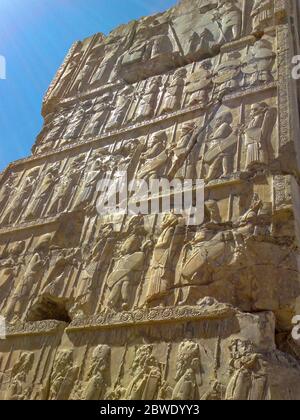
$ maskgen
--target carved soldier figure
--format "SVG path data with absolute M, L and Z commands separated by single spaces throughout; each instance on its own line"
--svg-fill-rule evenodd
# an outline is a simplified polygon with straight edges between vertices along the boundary
M 141 161 L 143 164 L 137 175 L 137 179 L 143 179 L 146 181 L 153 179 L 159 179 L 163 174 L 166 168 L 166 164 L 168 163 L 170 151 L 166 148 L 167 140 L 167 136 L 165 132 L 160 132 L 152 135 L 149 142 L 148 150 L 141 155 Z
M 29 172 L 26 178 L 16 190 L 15 188 L 14 196 L 10 204 L 7 208 L 3 215 L 2 224 L 4 225 L 13 223 L 18 218 L 29 201 L 36 182 L 36 177 L 39 170 L 34 170 Z
M 162 57 L 162 56 L 173 52 L 173 46 L 170 37 L 168 33 L 164 33 L 156 36 L 151 39 L 153 43 L 152 49 L 151 52 L 151 59 Z M 161 28 L 162 30 L 164 25 L 162 25 Z
M 0 294 L 1 298 L 0 309 L 1 312 L 6 303 L 6 299 L 10 296 L 14 288 L 14 282 L 16 277 L 18 273 L 20 263 L 19 258 L 23 252 L 25 247 L 25 241 L 20 241 L 16 243 L 8 250 L 8 249 L 1 255 L 0 260 Z
M 207 149 L 204 158 L 204 162 L 210 167 L 205 178 L 208 181 L 222 177 L 226 177 L 230 175 L 232 170 L 232 161 L 236 151 L 237 139 L 233 132 L 232 126 L 233 120 L 231 112 L 223 112 L 217 116 L 211 133 L 208 137 L 206 142 L 207 144 Z
M 133 228 L 133 232 L 121 247 L 120 256 L 117 260 L 112 272 L 107 279 L 107 285 L 110 291 L 108 298 L 108 307 L 117 310 L 120 308 L 124 310 L 129 310 L 129 304 L 132 296 L 133 289 L 137 287 L 141 279 L 141 273 L 142 273 L 146 255 L 144 248 L 142 245 L 142 237 L 139 231 L 140 227 L 137 226 Z
M 123 122 L 130 105 L 132 101 L 132 96 L 134 89 L 130 86 L 126 86 L 117 96 L 116 101 L 113 107 L 113 110 L 106 126 L 106 131 L 107 131 L 119 128 L 120 126 Z
M 53 400 L 64 401 L 69 399 L 73 387 L 78 376 L 79 368 L 73 364 L 73 350 L 60 350 L 57 354 L 54 363 L 50 381 L 50 389 L 49 400 Z
M 59 214 L 65 211 L 68 205 L 74 194 L 79 181 L 81 176 L 81 172 L 83 169 L 83 161 L 84 157 L 80 156 L 77 158 L 75 158 L 66 174 L 61 180 L 61 182 L 57 183 L 54 190 L 53 198 L 52 202 L 49 207 L 49 210 L 47 214 L 51 215 L 55 214 Z
M 66 109 L 59 109 L 58 111 L 53 117 L 50 124 L 47 124 L 43 131 L 39 137 L 37 144 L 43 143 L 47 143 L 52 141 L 56 141 L 62 138 L 62 134 L 67 125 L 67 122 L 70 115 L 70 110 Z M 46 132 L 45 136 L 43 136 L 44 131 L 45 132 Z
M 148 119 L 152 118 L 157 104 L 160 91 L 161 81 L 162 83 L 162 77 L 158 76 L 150 79 L 148 83 L 145 91 L 140 93 L 139 95 L 141 98 L 136 115 L 135 114 L 134 121 L 136 122 L 141 120 Z
M 193 148 L 196 142 L 194 135 L 196 127 L 194 123 L 187 123 L 182 125 L 181 132 L 181 137 L 178 143 L 171 146 L 171 151 L 173 155 L 172 166 L 169 172 L 168 177 L 171 179 L 175 177 L 178 178 L 180 177 L 189 179 L 190 176 L 192 176 L 192 168 L 190 168 L 191 163 L 189 157 L 189 155 Z M 185 162 L 187 163 L 188 167 L 186 173 L 181 169 Z
M 31 393 L 31 387 L 28 382 L 28 377 L 33 367 L 34 361 L 34 353 L 23 353 L 20 358 L 16 363 L 13 368 L 11 374 L 11 378 L 5 397 L 6 400 L 26 400 L 30 399 Z
M 81 394 L 81 399 L 88 401 L 98 401 L 103 400 L 107 390 L 110 385 L 110 380 L 109 375 L 111 351 L 110 347 L 106 345 L 98 345 L 94 350 L 92 356 L 91 363 L 87 378 L 83 386 L 84 388 Z
M 161 369 L 157 360 L 152 356 L 153 346 L 149 345 L 145 345 L 137 349 L 131 372 L 133 378 L 126 390 L 125 395 L 125 399 L 130 400 L 155 400 L 157 397 L 161 383 L 162 377 Z
M 76 78 L 76 79 L 71 89 L 72 92 L 78 93 L 82 92 L 84 86 L 87 82 L 94 68 L 97 58 L 96 54 L 95 53 L 91 53 L 88 58 L 82 69 L 80 71 Z
M 39 250 L 32 257 L 22 277 L 18 281 L 14 293 L 9 302 L 9 304 L 6 310 L 6 316 L 10 318 L 13 317 L 11 321 L 19 320 L 23 313 L 23 306 L 25 302 L 30 302 L 32 298 L 35 294 L 38 283 L 42 280 L 48 260 L 43 255 Z
M 272 109 L 265 103 L 259 103 L 251 106 L 251 111 L 249 117 L 249 122 L 242 130 L 245 136 L 246 154 L 247 155 L 245 169 L 250 169 L 256 165 L 266 165 L 269 161 L 269 147 L 268 140 L 271 136 L 272 130 L 275 122 L 272 116 Z
M 242 67 L 242 73 L 244 74 L 245 84 L 246 85 L 254 86 L 260 83 L 267 83 L 273 80 L 272 73 L 271 74 L 275 55 L 270 44 L 262 39 L 257 41 L 251 49 L 251 53 L 249 55 L 247 59 L 247 64 Z
M 179 109 L 181 104 L 183 91 L 184 89 L 185 83 L 186 69 L 183 68 L 176 71 L 172 77 L 171 81 L 167 87 L 167 91 L 165 95 L 162 108 L 159 114 L 163 114 L 175 111 Z
M 192 293 L 193 289 L 203 285 L 205 286 L 214 281 L 213 274 L 215 269 L 217 269 L 223 264 L 228 264 L 234 259 L 234 253 L 229 243 L 227 244 L 224 240 L 221 234 L 216 235 L 213 231 L 204 227 L 196 234 L 194 239 L 183 248 L 177 267 L 175 285 L 176 286 L 175 301 L 175 305 L 185 305 L 190 303 L 190 299 L 196 300 L 196 304 L 199 299 L 193 299 Z
M 185 93 L 189 95 L 188 100 L 187 106 L 194 106 L 198 105 L 204 108 L 209 104 L 209 93 L 211 90 L 213 85 L 212 82 L 211 63 L 208 59 L 201 64 L 199 69 L 188 77 L 186 83 L 186 88 Z
M 120 47 L 119 43 L 115 44 L 109 44 L 105 45 L 105 49 L 103 55 L 101 57 L 100 64 L 98 61 L 97 65 L 96 70 L 91 79 L 90 84 L 91 86 L 95 85 L 99 85 L 107 83 L 107 82 L 112 83 L 116 82 L 118 65 L 117 62 L 118 55 L 117 52 Z
M 175 229 L 179 222 L 179 218 L 173 214 L 166 214 L 163 220 L 161 227 L 162 232 L 160 235 L 154 248 L 152 260 L 150 265 L 150 269 L 148 283 L 148 287 L 146 299 L 146 304 L 150 304 L 155 301 L 164 297 L 170 292 L 172 272 L 171 267 L 172 262 L 171 257 L 174 243 L 178 238 L 175 237 Z
M 239 88 L 239 77 L 241 73 L 241 69 L 240 68 L 241 64 L 240 59 L 240 55 L 235 53 L 231 53 L 233 54 L 228 54 L 228 59 L 223 61 L 216 69 L 213 78 L 214 89 L 214 93 L 220 98 L 227 94 L 232 92 Z
M 89 259 L 92 263 L 95 262 L 99 261 L 99 257 L 103 252 L 105 250 L 106 244 L 108 240 L 112 235 L 114 231 L 112 223 L 104 226 L 103 225 L 99 233 L 99 238 L 96 243 L 94 247 L 92 249 Z
M 273 6 L 274 4 L 272 0 L 255 0 L 253 6 L 251 13 L 253 30 L 256 31 L 261 31 L 266 27 L 267 27 L 269 22 L 273 17 Z
M 257 194 L 254 195 L 252 202 L 249 209 L 239 218 L 237 222 L 234 226 L 233 235 L 235 243 L 235 254 L 234 258 L 233 263 L 240 259 L 244 259 L 246 251 L 245 240 L 254 235 L 257 221 L 260 212 L 263 206 L 263 202 L 262 202 Z
M 85 109 L 85 107 L 80 105 L 78 109 L 77 107 L 71 116 L 68 121 L 68 125 L 63 136 L 65 140 L 64 143 L 65 143 L 78 137 L 80 133 L 83 123 L 84 123 L 86 114 L 89 112 L 89 109 Z
M 108 92 L 101 97 L 95 104 L 93 108 L 91 108 L 92 112 L 92 116 L 87 125 L 85 130 L 83 134 L 87 137 L 94 137 L 99 135 L 100 130 L 104 123 L 108 112 L 111 106 L 110 104 L 111 98 L 111 94 L 112 93 Z
M 16 175 L 12 175 L 6 180 L 5 184 L 2 187 L 0 191 L 0 214 L 6 205 L 7 205 L 9 197 L 11 197 L 14 189 L 13 187 L 16 179 Z
M 259 355 L 254 353 L 251 343 L 238 340 L 233 340 L 230 349 L 232 358 L 230 364 L 232 372 L 232 376 L 226 391 L 225 400 L 246 401 L 252 400 L 255 401 L 270 400 L 270 392 L 266 374 L 262 368 Z
M 47 201 L 51 196 L 55 186 L 58 181 L 57 169 L 54 167 L 48 170 L 42 181 L 33 196 L 32 201 L 24 217 L 24 220 L 29 220 L 34 219 L 40 217 L 43 211 L 45 205 Z
M 203 384 L 200 383 L 201 377 L 201 370 L 200 351 L 199 346 L 194 342 L 188 340 L 180 344 L 178 351 L 176 369 L 176 385 L 173 391 L 172 400 L 184 401 L 187 400 L 199 400 L 199 387 Z
M 5 263 L 5 264 L 0 266 L 0 292 L 1 298 L 0 309 L 1 311 L 6 302 L 6 299 L 9 297 L 12 290 L 15 277 L 17 273 L 17 269 L 14 265 L 14 261 L 12 259 Z
M 92 204 L 92 200 L 96 191 L 98 182 L 104 175 L 107 166 L 102 157 L 96 157 L 95 161 L 92 162 L 86 172 L 83 178 L 79 195 L 74 205 L 75 210 L 83 208 L 88 205 Z M 104 157 L 107 153 L 105 149 L 98 153 L 98 155 L 103 154 Z
M 235 40 L 239 37 L 241 29 L 242 13 L 238 6 L 236 4 L 236 0 L 219 0 L 218 5 L 218 10 L 214 15 L 219 27 L 221 34 L 219 39 L 217 43 L 221 44 L 225 42 L 231 42 Z

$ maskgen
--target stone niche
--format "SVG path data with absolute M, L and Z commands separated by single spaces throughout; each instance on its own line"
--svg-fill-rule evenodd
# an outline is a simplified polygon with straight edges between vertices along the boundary
M 106 37 L 101 33 L 74 43 L 45 95 L 42 108 L 44 125 L 33 146 L 31 156 L 10 164 L 0 176 L 0 314 L 6 321 L 6 340 L 0 340 L 0 399 L 101 400 L 283 400 L 300 399 L 300 349 L 292 334 L 294 316 L 299 314 L 300 281 L 299 276 L 300 200 L 299 187 L 300 171 L 298 86 L 291 76 L 291 64 L 299 43 L 299 9 L 295 1 L 269 0 L 182 0 L 171 10 L 122 25 Z M 204 183 L 204 219 L 194 227 L 175 209 L 163 214 L 136 215 L 99 212 L 99 204 L 108 203 L 114 192 L 110 182 L 124 183 L 124 172 L 128 181 L 192 180 L 192 190 L 200 178 Z M 132 193 L 128 203 L 150 206 L 150 199 L 147 195 L 138 200 Z M 166 196 L 158 189 L 157 200 L 162 203 Z

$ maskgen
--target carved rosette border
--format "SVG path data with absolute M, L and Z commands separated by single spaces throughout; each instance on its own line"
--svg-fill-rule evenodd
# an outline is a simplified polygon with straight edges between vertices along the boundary
M 25 336 L 48 335 L 53 335 L 57 334 L 60 330 L 64 330 L 67 324 L 63 322 L 48 320 L 50 321 L 43 321 L 23 323 L 12 325 L 8 323 L 6 333 L 6 338 L 11 338 L 21 336 Z
M 221 320 L 231 318 L 239 312 L 230 305 L 220 304 L 215 305 L 203 307 L 197 306 L 155 308 L 151 309 L 149 308 L 136 310 L 131 312 L 113 313 L 102 314 L 87 318 L 78 318 L 72 321 L 72 323 L 66 329 L 67 332 L 74 332 L 82 330 L 91 330 L 112 329 L 122 327 L 132 327 L 149 325 L 167 323 L 214 320 Z

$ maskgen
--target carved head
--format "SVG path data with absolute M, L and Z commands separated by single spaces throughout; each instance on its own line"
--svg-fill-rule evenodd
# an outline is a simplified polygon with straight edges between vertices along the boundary
M 231 125 L 233 121 L 233 117 L 231 112 L 223 112 L 219 114 L 218 114 L 215 121 L 215 127 L 217 127 L 225 123 Z
M 258 116 L 266 112 L 268 105 L 265 103 L 256 103 L 258 104 L 254 104 L 251 106 L 250 117 L 251 118 Z
M 144 369 L 151 358 L 152 357 L 153 347 L 152 345 L 144 345 L 136 350 L 136 353 L 134 361 L 132 365 L 132 373 L 134 374 L 138 373 Z
M 97 369 L 102 371 L 109 368 L 111 351 L 110 347 L 106 345 L 99 345 L 93 350 L 92 357 L 92 370 Z
M 178 216 L 172 213 L 169 213 L 164 216 L 161 227 L 163 229 L 165 229 L 169 227 L 174 227 L 178 225 L 179 224 L 179 220 Z
M 209 214 L 210 218 L 210 222 L 217 223 L 215 224 L 221 223 L 221 218 L 219 208 L 217 202 L 214 200 L 210 200 L 205 203 L 205 206 Z
M 61 350 L 63 351 L 59 351 L 56 357 L 55 362 L 55 370 L 58 372 L 64 372 L 68 367 L 73 365 L 73 351 L 71 350 Z
M 189 340 L 184 342 L 179 346 L 177 358 L 176 371 L 176 380 L 178 380 L 185 374 L 187 370 L 193 370 L 195 373 L 200 367 L 200 353 L 198 344 Z
M 149 143 L 150 146 L 154 146 L 155 144 L 162 143 L 160 144 L 165 145 L 167 140 L 167 136 L 165 132 L 156 132 L 158 133 L 154 133 L 151 137 Z
M 233 339 L 229 347 L 230 352 L 233 359 L 238 359 L 254 353 L 254 351 L 253 344 L 249 341 L 243 341 L 239 339 Z
M 207 228 L 203 228 L 198 232 L 197 232 L 193 241 L 193 243 L 199 243 L 204 242 L 208 240 L 209 240 L 211 233 Z

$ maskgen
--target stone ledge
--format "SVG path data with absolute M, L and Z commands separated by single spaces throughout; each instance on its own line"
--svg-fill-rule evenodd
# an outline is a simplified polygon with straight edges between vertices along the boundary
M 83 330 L 91 330 L 112 329 L 120 327 L 128 327 L 157 324 L 196 321 L 219 320 L 230 318 L 239 312 L 233 307 L 229 305 L 216 303 L 211 306 L 197 306 L 173 307 L 141 309 L 131 312 L 113 313 L 109 313 L 101 315 L 97 315 L 87 318 L 77 318 L 66 328 L 66 332 L 73 332 Z
M 6 336 L 7 338 L 19 336 L 24 336 L 47 335 L 53 335 L 60 331 L 64 330 L 67 324 L 66 323 L 52 320 L 47 321 L 30 322 L 21 322 L 17 324 L 7 324 Z

